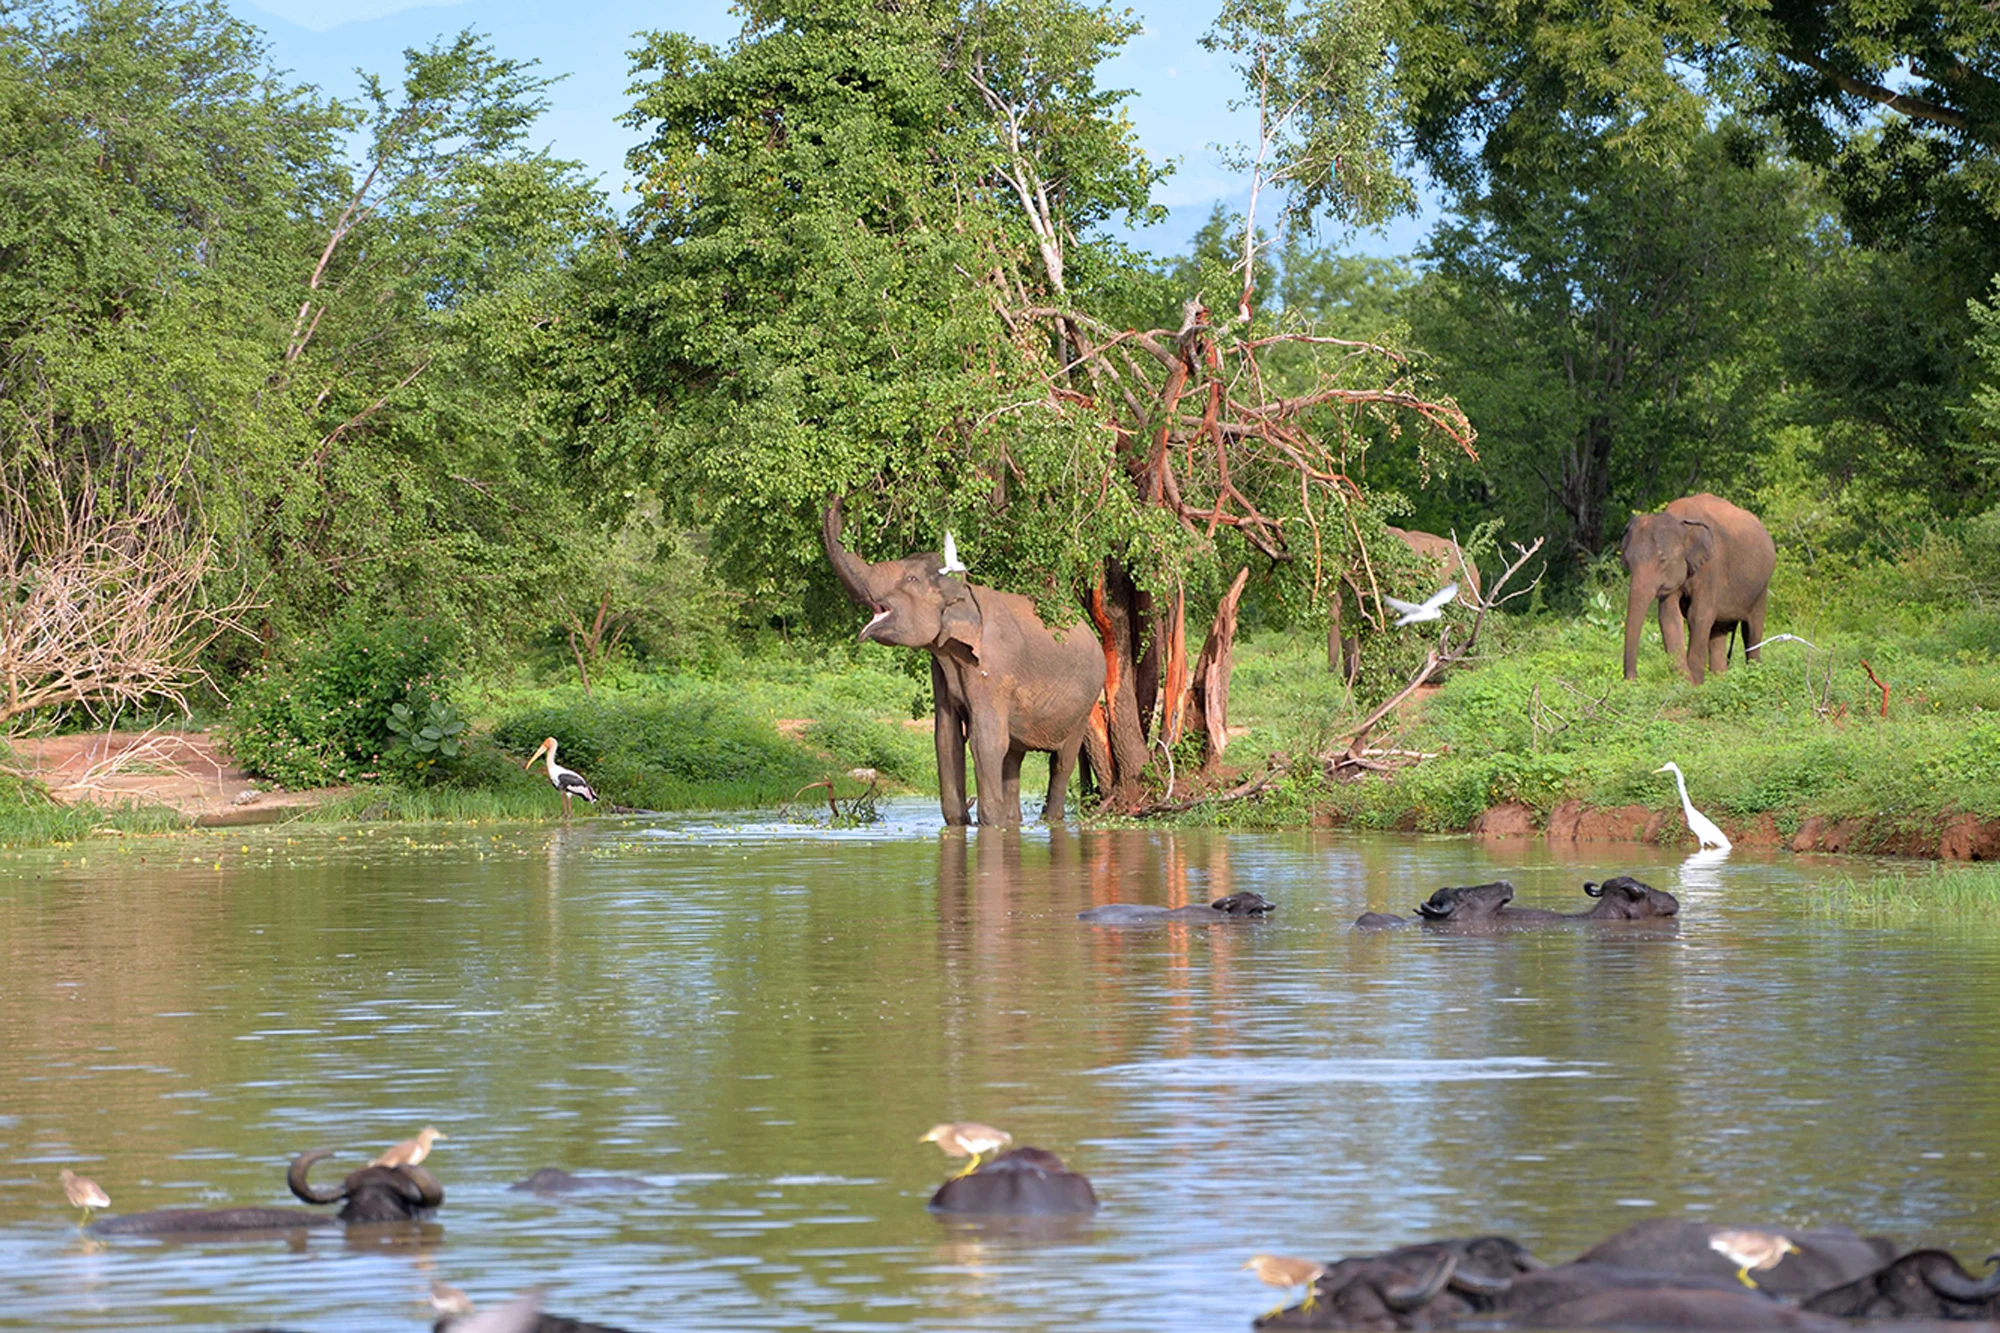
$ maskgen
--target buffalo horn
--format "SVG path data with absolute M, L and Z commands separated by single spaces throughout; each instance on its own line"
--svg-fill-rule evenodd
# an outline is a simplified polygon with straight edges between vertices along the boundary
M 2000 1267 L 1983 1279 L 1975 1279 L 1964 1273 L 1953 1259 L 1950 1270 L 1938 1265 L 1926 1265 L 1923 1272 L 1926 1283 L 1940 1295 L 1965 1303 L 1981 1303 L 2000 1295 Z M 1992 1264 L 2000 1255 L 1988 1257 L 1987 1263 Z
M 317 1204 L 330 1204 L 340 1202 L 344 1196 L 344 1190 L 339 1188 L 321 1189 L 310 1184 L 308 1174 L 312 1165 L 332 1155 L 332 1149 L 318 1149 L 297 1155 L 288 1169 L 287 1182 L 294 1195 L 305 1202 Z
M 1583 890 L 1587 896 L 1594 898 L 1598 898 L 1602 896 L 1603 888 L 1600 883 L 1586 881 L 1583 885 Z
M 1431 1302 L 1444 1290 L 1454 1274 L 1458 1256 L 1446 1250 L 1439 1258 L 1432 1271 L 1420 1282 L 1412 1286 L 1396 1286 L 1379 1289 L 1384 1303 L 1397 1312 L 1405 1312 L 1419 1308 Z
M 1504 1295 L 1512 1288 L 1513 1279 L 1504 1277 L 1494 1278 L 1468 1272 L 1455 1271 L 1449 1277 L 1448 1284 L 1451 1288 L 1465 1294 L 1492 1297 Z

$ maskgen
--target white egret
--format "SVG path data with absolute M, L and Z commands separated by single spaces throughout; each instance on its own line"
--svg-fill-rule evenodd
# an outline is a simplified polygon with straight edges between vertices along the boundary
M 967 573 L 967 567 L 959 559 L 953 534 L 947 529 L 944 539 L 943 564 L 938 572 L 942 574 Z
M 1701 849 L 1713 848 L 1726 852 L 1732 849 L 1732 843 L 1718 827 L 1692 805 L 1682 771 L 1675 762 L 1669 761 L 1654 772 L 1672 772 L 1675 776 L 1687 826 L 1697 838 Z
M 1384 595 L 1383 601 L 1400 613 L 1400 617 L 1394 623 L 1397 628 L 1419 622 L 1441 619 L 1444 607 L 1457 595 L 1458 585 L 1453 582 L 1420 604 L 1407 602 Z
M 571 812 L 573 795 L 593 803 L 598 799 L 594 791 L 583 775 L 556 763 L 557 739 L 548 736 L 524 765 L 524 769 L 531 768 L 536 760 L 546 754 L 546 764 L 549 781 L 561 795 L 566 819 Z
M 1779 633 L 1768 636 L 1757 643 L 1747 646 L 1746 652 L 1758 650 L 1767 644 L 1784 641 L 1798 642 L 1813 650 L 1817 651 L 1817 645 L 1799 636 L 1788 633 Z

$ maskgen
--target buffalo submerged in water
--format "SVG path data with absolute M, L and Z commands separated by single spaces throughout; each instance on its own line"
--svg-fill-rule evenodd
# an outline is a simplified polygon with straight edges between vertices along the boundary
M 342 1206 L 332 1215 L 296 1208 L 250 1207 L 219 1209 L 165 1209 L 107 1218 L 91 1225 L 93 1235 L 208 1235 L 292 1230 L 308 1227 L 426 1221 L 444 1201 L 443 1186 L 422 1165 L 366 1166 L 347 1175 L 339 1186 L 316 1186 L 308 1179 L 311 1166 L 333 1154 L 323 1148 L 298 1155 L 287 1170 L 287 1184 L 295 1196 L 310 1204 Z
M 1449 1328 L 1763 1330 L 1852 1331 L 1851 1317 L 1968 1321 L 2000 1319 L 2000 1272 L 1976 1279 L 1943 1250 L 1918 1250 L 1897 1256 L 1894 1242 L 1836 1227 L 1810 1230 L 1748 1229 L 1674 1219 L 1655 1219 L 1627 1228 L 1566 1265 L 1545 1266 L 1504 1236 L 1443 1240 L 1329 1263 L 1316 1283 L 1310 1300 L 1255 1321 L 1257 1328 L 1420 1330 Z M 1717 1248 L 1745 1233 L 1784 1243 L 1781 1253 L 1749 1279 Z
M 1477 885 L 1441 888 L 1414 908 L 1416 917 L 1401 917 L 1375 912 L 1364 913 L 1354 924 L 1358 930 L 1380 930 L 1420 923 L 1432 929 L 1469 933 L 1527 929 L 1570 924 L 1594 924 L 1628 922 L 1669 922 L 1679 914 L 1679 900 L 1630 876 L 1616 876 L 1601 882 L 1585 882 L 1584 893 L 1597 901 L 1589 910 L 1571 913 L 1513 906 L 1514 885 L 1504 880 Z

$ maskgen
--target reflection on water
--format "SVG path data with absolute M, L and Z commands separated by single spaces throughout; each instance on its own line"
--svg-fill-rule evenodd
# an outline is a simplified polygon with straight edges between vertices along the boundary
M 0 1328 L 274 1325 L 318 1330 L 426 1328 L 434 1279 L 490 1302 L 542 1283 L 551 1309 L 640 1328 L 1104 1329 L 1243 1329 L 1269 1296 L 1239 1265 L 1258 1250 L 1330 1256 L 1451 1232 L 1507 1230 L 1554 1258 L 1653 1210 L 1804 1225 L 1838 1220 L 1984 1255 L 2000 1237 L 1991 1166 L 2000 1094 L 2000 933 L 1846 928 L 1807 915 L 1814 862 L 1752 851 L 1683 861 L 1653 848 L 1482 847 L 1462 839 L 1117 830 L 939 831 L 934 807 L 912 801 L 865 830 L 820 831 L 756 820 L 588 821 L 560 829 L 364 829 L 132 840 L 0 859 Z M 117 1210 L 289 1203 L 282 1176 L 293 1153 L 326 1145 L 347 1170 L 427 1123 L 449 1134 L 428 1159 L 449 1200 L 427 1228 L 236 1242 L 85 1239 L 54 1180 L 70 1164 L 105 1185 Z M 921 1131 L 959 1117 L 986 1120 L 1062 1154 L 1097 1183 L 1101 1213 L 1054 1229 L 940 1223 L 922 1205 L 945 1171 Z M 1491 937 L 1348 932 L 1362 910 L 1403 912 L 1440 885 L 1511 878 L 1521 905 L 1585 909 L 1580 882 L 1628 872 L 1683 898 L 1678 933 L 1560 930 Z M 1074 914 L 1111 901 L 1184 906 L 1240 889 L 1277 901 L 1271 919 L 1094 930 Z M 541 1166 L 639 1178 L 645 1189 L 544 1197 L 507 1188 Z

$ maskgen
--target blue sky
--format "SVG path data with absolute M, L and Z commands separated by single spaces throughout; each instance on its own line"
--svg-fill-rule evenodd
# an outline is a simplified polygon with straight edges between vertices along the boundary
M 610 0 L 467 0 L 452 4 L 422 4 L 396 0 L 231 0 L 232 11 L 266 32 L 275 64 L 337 96 L 354 95 L 357 66 L 390 77 L 400 72 L 400 51 L 470 26 L 489 35 L 502 56 L 539 59 L 545 72 L 570 76 L 554 88 L 540 131 L 557 155 L 582 161 L 616 199 L 625 179 L 623 156 L 632 136 L 616 120 L 630 105 L 627 55 L 639 30 L 675 29 L 721 45 L 735 35 L 740 24 L 723 0 L 685 0 L 656 6 Z M 1218 201 L 1240 210 L 1247 199 L 1247 182 L 1222 166 L 1212 145 L 1247 140 L 1254 134 L 1254 116 L 1228 109 L 1241 92 L 1240 80 L 1226 60 L 1203 51 L 1198 40 L 1212 19 L 1218 0 L 1153 0 L 1133 6 L 1147 26 L 1102 73 L 1105 85 L 1135 90 L 1129 108 L 1144 149 L 1155 158 L 1177 160 L 1177 169 L 1157 197 L 1173 211 L 1169 222 L 1132 234 L 1133 243 L 1160 254 L 1178 252 Z M 1322 235 L 1354 252 L 1383 255 L 1407 254 L 1429 223 L 1403 218 L 1384 234 Z

